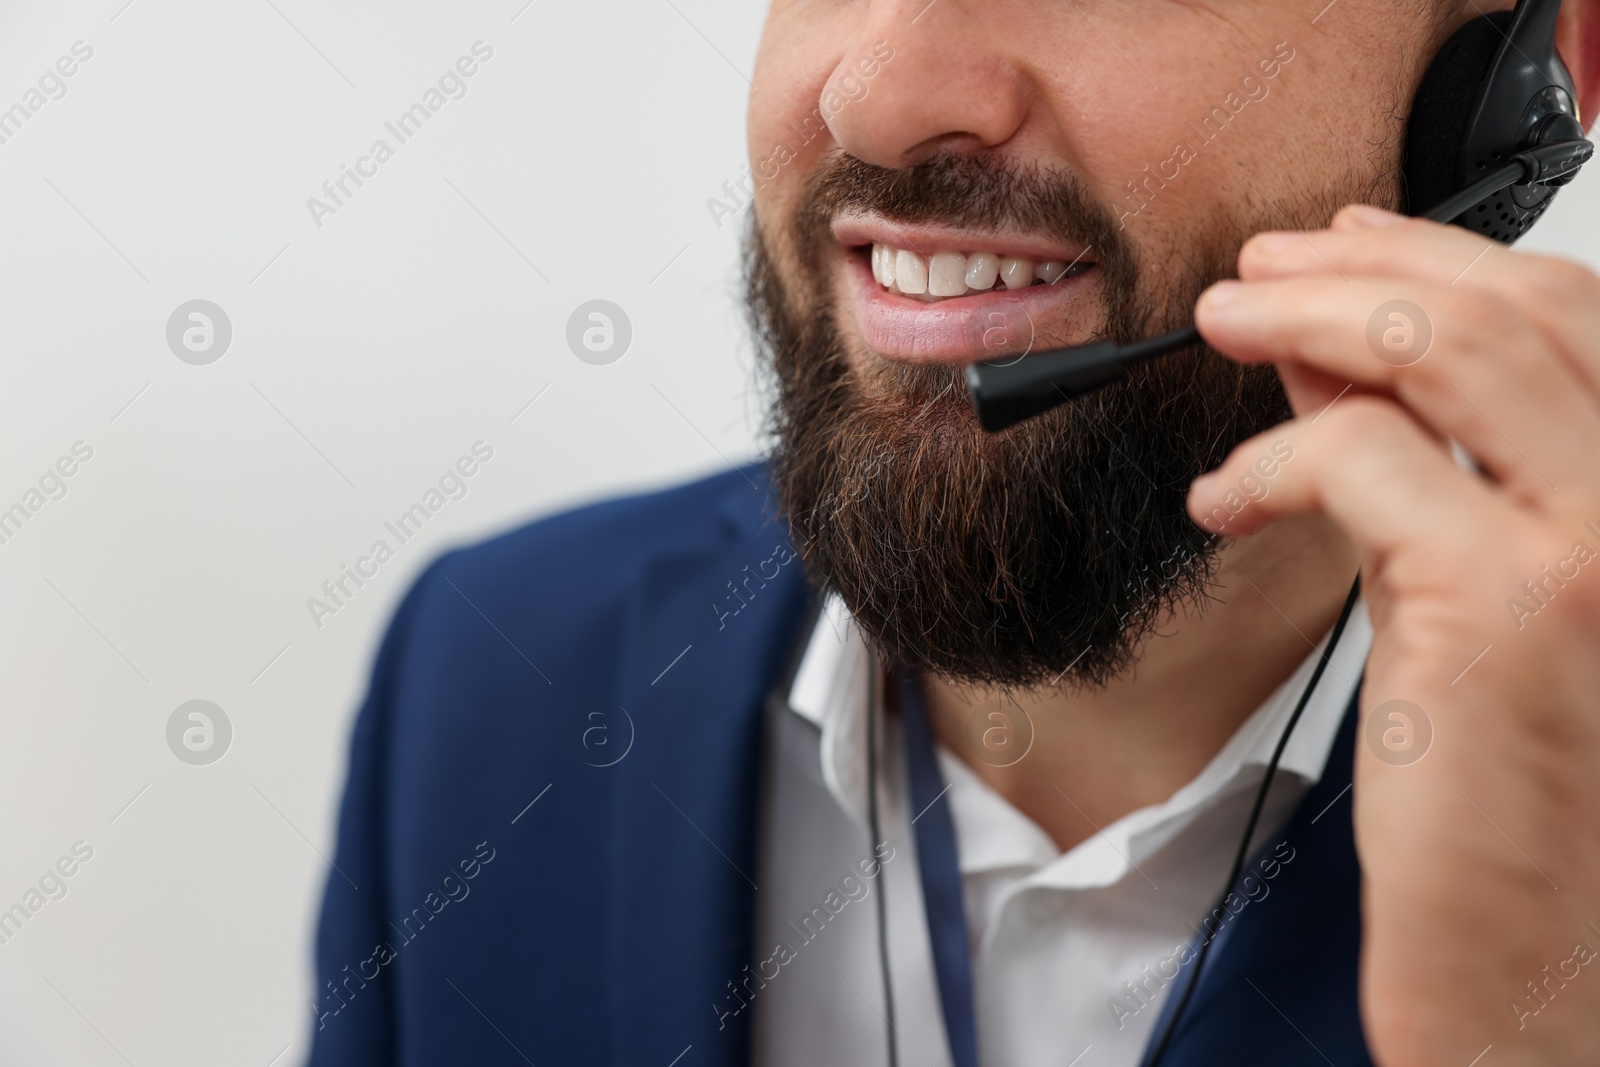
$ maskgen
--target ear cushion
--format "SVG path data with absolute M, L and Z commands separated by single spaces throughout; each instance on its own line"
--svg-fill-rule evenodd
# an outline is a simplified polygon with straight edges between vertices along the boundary
M 1447 41 L 1425 73 L 1417 91 L 1407 129 L 1403 169 L 1403 196 L 1406 213 L 1417 215 L 1456 192 L 1455 179 L 1468 128 L 1496 54 L 1505 41 L 1512 14 L 1508 11 L 1479 16 L 1464 25 Z

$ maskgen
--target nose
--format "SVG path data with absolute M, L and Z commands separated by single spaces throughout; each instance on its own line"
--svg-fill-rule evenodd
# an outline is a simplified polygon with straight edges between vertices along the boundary
M 993 17 L 982 14 L 985 4 L 956 0 L 884 0 L 872 3 L 860 31 L 824 84 L 822 112 L 837 143 L 856 158 L 883 167 L 906 168 L 943 149 L 971 151 L 996 147 L 1012 138 L 1025 121 L 1034 86 L 1016 57 L 1007 53 L 1004 46 L 1017 40 L 1016 32 L 1000 33 Z M 862 57 L 882 57 L 873 76 L 863 74 L 870 66 Z

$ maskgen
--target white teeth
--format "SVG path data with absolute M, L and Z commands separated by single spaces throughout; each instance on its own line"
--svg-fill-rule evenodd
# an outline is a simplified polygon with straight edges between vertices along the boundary
M 968 288 L 981 291 L 993 288 L 998 276 L 1000 261 L 999 257 L 991 253 L 980 252 L 972 254 L 966 258 L 966 271 L 964 280 Z
M 1093 264 L 1068 263 L 1058 260 L 1035 261 L 1028 258 L 985 252 L 966 253 L 950 251 L 927 255 L 882 244 L 873 244 L 870 257 L 872 274 L 877 284 L 889 290 L 931 301 L 998 289 L 1017 290 L 1041 283 L 1051 284 L 1089 269 Z
M 1023 288 L 1032 284 L 1034 271 L 1033 260 L 1007 256 L 1001 260 L 999 273 L 1007 288 L 1013 290 Z
M 962 296 L 968 288 L 965 281 L 966 265 L 966 257 L 958 252 L 945 252 L 936 254 L 929 259 L 928 295 L 940 297 Z
M 927 292 L 927 265 L 923 257 L 914 252 L 902 249 L 896 251 L 895 262 L 896 284 L 900 292 L 909 295 L 921 295 Z

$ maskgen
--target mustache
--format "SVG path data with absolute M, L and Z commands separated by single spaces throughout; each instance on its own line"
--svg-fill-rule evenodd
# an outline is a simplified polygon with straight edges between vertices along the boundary
M 1106 335 L 1117 341 L 1133 341 L 1151 328 L 1138 311 L 1139 258 L 1114 211 L 1097 197 L 1080 175 L 1068 168 L 1012 160 L 993 154 L 972 154 L 943 149 L 907 168 L 875 166 L 836 148 L 813 169 L 790 226 L 796 258 L 811 292 L 822 292 L 833 221 L 843 214 L 866 213 L 904 224 L 937 223 L 959 228 L 1037 235 L 1080 246 L 1101 273 L 1106 307 Z
M 1069 169 L 1008 160 L 999 156 L 942 150 L 907 168 L 890 168 L 868 163 L 835 148 L 812 174 L 799 212 L 801 228 L 825 233 L 834 218 L 844 213 L 871 213 L 905 224 L 935 222 L 973 229 L 1016 230 L 1094 249 L 1094 260 L 1131 259 L 1132 253 L 1113 212 L 1094 195 L 1080 175 Z

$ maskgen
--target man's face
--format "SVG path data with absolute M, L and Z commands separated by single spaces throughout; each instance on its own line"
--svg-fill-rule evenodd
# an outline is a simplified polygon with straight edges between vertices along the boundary
M 1230 270 L 1239 244 L 1254 231 L 1322 225 L 1345 202 L 1398 206 L 1397 168 L 1411 93 L 1449 25 L 1439 4 L 1392 0 L 1320 2 L 1147 0 L 777 0 L 769 15 L 750 96 L 749 141 L 757 204 L 747 260 L 753 317 L 773 363 L 777 486 L 813 573 L 843 598 L 884 652 L 910 665 L 973 681 L 1035 685 L 1068 668 L 1074 680 L 1099 683 L 1126 666 L 1137 644 L 1166 610 L 1202 594 L 1217 547 L 1184 517 L 1186 486 L 1239 441 L 1289 415 L 1270 368 L 1241 369 L 1205 351 L 1157 363 L 1120 385 L 996 436 L 985 435 L 968 411 L 959 373 L 964 364 L 1112 336 L 1128 340 L 1184 325 L 1196 295 Z

